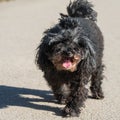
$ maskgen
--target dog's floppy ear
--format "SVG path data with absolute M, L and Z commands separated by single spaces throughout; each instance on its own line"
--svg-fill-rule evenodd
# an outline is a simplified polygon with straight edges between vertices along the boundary
M 36 60 L 35 61 L 37 65 L 40 69 L 44 71 L 47 70 L 48 67 L 50 67 L 51 63 L 48 59 L 47 55 L 46 54 L 47 50 L 48 52 L 48 44 L 46 40 L 42 40 L 42 43 L 38 46 L 37 51 L 38 49 L 36 56 Z
M 82 49 L 84 54 L 83 57 L 83 62 L 82 60 L 84 67 L 87 67 L 85 68 L 89 71 L 91 71 L 96 68 L 96 59 L 95 61 L 96 57 L 95 59 L 96 54 L 94 46 L 94 44 L 88 37 L 84 36 L 83 35 L 80 39 L 79 37 L 78 43 L 79 41 L 79 44 Z
M 38 51 L 37 50 L 36 60 L 35 61 L 37 65 L 40 69 L 44 71 L 48 69 L 49 66 L 49 69 L 52 65 L 52 64 L 48 57 L 50 55 L 51 47 L 54 43 L 59 42 L 61 39 L 60 40 L 61 36 L 62 35 L 57 35 L 56 33 L 52 33 L 49 29 L 43 33 L 45 33 L 45 35 L 42 39 L 40 44 L 37 49 Z

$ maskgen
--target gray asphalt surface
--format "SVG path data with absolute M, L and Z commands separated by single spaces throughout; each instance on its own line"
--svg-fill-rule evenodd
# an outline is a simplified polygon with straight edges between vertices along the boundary
M 79 118 L 61 118 L 61 109 L 65 106 L 56 104 L 53 96 L 43 77 L 42 73 L 35 65 L 35 58 L 36 50 L 35 50 L 39 43 L 42 36 L 43 31 L 56 23 L 58 19 L 61 12 L 66 13 L 66 6 L 69 2 L 69 0 L 12 0 L 14 1 L 0 3 L 0 120 L 60 120 L 64 119 L 81 120 L 120 120 L 120 57 L 120 17 L 119 13 L 120 9 L 120 1 L 116 0 L 115 1 L 111 0 L 96 0 L 92 0 L 99 17 L 98 18 L 98 24 L 102 30 L 104 35 L 105 41 L 104 62 L 106 66 L 105 73 L 105 78 L 103 84 L 105 95 L 105 100 L 98 100 L 88 99 L 85 104 L 86 106 L 82 111 Z

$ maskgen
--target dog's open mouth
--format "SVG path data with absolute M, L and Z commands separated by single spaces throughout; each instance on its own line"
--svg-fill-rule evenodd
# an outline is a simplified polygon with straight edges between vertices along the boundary
M 75 57 L 66 58 L 63 60 L 62 61 L 62 67 L 67 70 L 74 68 L 78 63 L 80 60 L 80 56 L 73 56 Z
M 73 63 L 73 60 L 71 59 L 67 59 L 63 61 L 62 66 L 67 69 L 71 68 Z
M 74 72 L 77 68 L 78 63 L 81 61 L 81 56 L 79 55 L 75 55 L 71 57 L 67 57 L 59 56 L 59 54 L 56 58 L 55 56 L 53 60 L 52 58 L 52 63 L 53 63 L 57 70 L 65 70 L 69 71 Z

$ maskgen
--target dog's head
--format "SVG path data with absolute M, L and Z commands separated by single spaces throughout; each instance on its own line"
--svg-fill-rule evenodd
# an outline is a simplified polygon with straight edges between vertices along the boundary
M 58 70 L 63 71 L 61 70 L 73 72 L 77 70 L 77 69 L 80 64 L 82 65 L 84 69 L 88 69 L 89 71 L 96 66 L 95 57 L 95 53 L 94 46 L 91 40 L 87 37 L 85 32 L 80 25 L 78 25 L 79 22 L 75 19 L 71 19 L 68 17 L 64 17 L 60 20 L 60 24 L 58 24 L 54 27 L 50 29 L 45 32 L 45 36 L 43 37 L 42 42 L 38 48 L 39 48 L 37 56 L 37 63 L 40 68 L 44 71 L 45 69 L 49 69 L 51 66 L 56 68 Z
M 67 40 L 62 40 L 61 42 L 55 43 L 57 42 L 53 43 L 51 50 L 52 52 L 49 53 L 48 56 L 49 59 L 53 64 L 56 68 L 58 70 L 65 70 L 73 72 L 74 71 L 77 69 L 77 66 L 82 59 L 83 59 L 83 55 L 82 51 L 78 45 L 74 42 L 70 42 L 70 41 L 66 39 Z
M 42 69 L 50 67 L 52 65 L 58 70 L 60 71 L 65 70 L 63 71 L 68 71 L 72 72 L 76 71 L 79 64 L 83 61 L 85 62 L 81 63 L 88 66 L 95 66 L 95 62 L 94 58 L 95 54 L 93 47 L 90 40 L 85 36 L 81 34 L 82 29 L 75 27 L 77 28 L 71 29 L 64 29 L 56 33 L 55 34 L 53 29 L 52 32 L 48 30 L 46 33 L 46 35 L 43 39 L 41 45 L 39 46 L 39 50 L 37 56 L 37 62 L 40 68 Z M 57 29 L 54 30 L 57 31 Z

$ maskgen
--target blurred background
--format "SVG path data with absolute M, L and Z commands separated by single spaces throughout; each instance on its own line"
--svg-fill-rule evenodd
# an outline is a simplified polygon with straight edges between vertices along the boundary
M 54 103 L 54 98 L 52 94 L 43 77 L 43 73 L 36 67 L 35 62 L 36 49 L 39 44 L 42 37 L 43 32 L 48 28 L 52 26 L 58 22 L 59 13 L 66 13 L 66 7 L 70 1 L 68 0 L 0 0 L 0 120 L 47 120 L 51 120 L 55 119 L 57 120 L 61 120 L 60 114 L 61 110 L 64 106 L 59 105 Z M 86 106 L 82 111 L 80 118 L 82 120 L 120 120 L 120 94 L 119 96 L 120 90 L 120 42 L 120 17 L 119 13 L 120 9 L 120 0 L 88 0 L 94 4 L 94 8 L 98 13 L 98 19 L 97 24 L 101 29 L 103 33 L 105 41 L 105 45 L 104 56 L 103 61 L 106 67 L 104 72 L 105 78 L 103 82 L 103 86 L 105 94 L 105 99 L 100 101 L 101 100 L 95 100 L 89 99 L 85 102 Z M 76 120 L 79 118 L 72 118 L 72 120 Z

